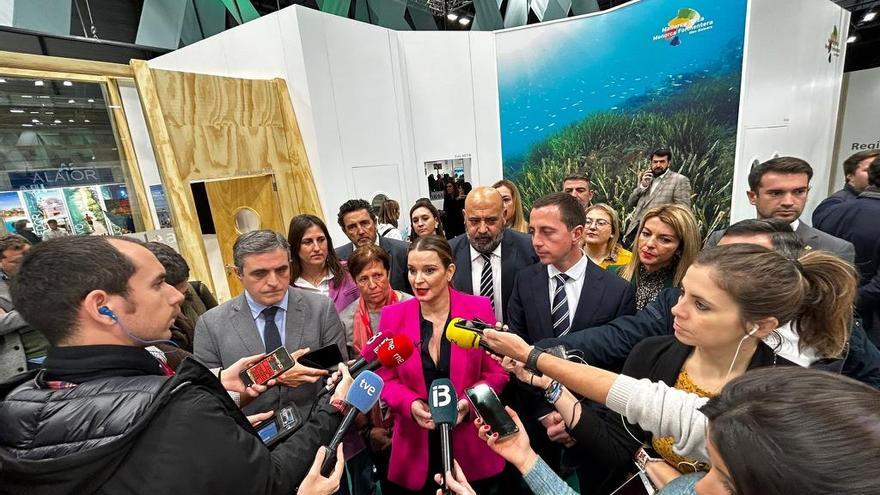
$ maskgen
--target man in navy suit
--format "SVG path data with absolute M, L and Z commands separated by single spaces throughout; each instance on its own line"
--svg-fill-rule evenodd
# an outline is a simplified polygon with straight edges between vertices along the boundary
M 635 302 L 633 286 L 614 274 L 607 272 L 591 262 L 581 249 L 586 219 L 584 209 L 574 197 L 564 193 L 553 193 L 541 198 L 533 204 L 529 225 L 533 246 L 540 262 L 521 270 L 517 276 L 507 310 L 507 326 L 531 344 L 542 339 L 565 336 L 571 332 L 606 323 L 620 316 L 635 314 Z M 520 387 L 520 414 L 539 454 L 553 466 L 559 457 L 561 448 L 541 442 L 546 438 L 569 447 L 573 445 L 573 441 L 566 431 L 561 415 L 551 409 L 537 390 Z M 546 430 L 546 436 L 542 432 L 537 420 Z
M 530 236 L 504 227 L 505 214 L 501 195 L 496 189 L 488 187 L 477 187 L 470 192 L 465 201 L 464 213 L 466 233 L 456 237 L 450 241 L 456 270 L 453 279 L 453 284 L 459 291 L 491 298 L 497 321 L 506 321 L 506 310 L 513 288 L 517 271 L 539 261 L 531 244 Z

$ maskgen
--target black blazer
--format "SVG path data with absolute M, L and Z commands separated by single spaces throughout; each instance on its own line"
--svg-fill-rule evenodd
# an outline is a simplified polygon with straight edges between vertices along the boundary
M 512 331 L 516 333 L 529 343 L 534 343 L 542 339 L 558 337 L 553 332 L 551 317 L 551 302 L 549 296 L 549 277 L 546 265 L 538 263 L 522 269 L 517 276 L 507 308 L 507 323 Z M 588 259 L 584 283 L 572 324 L 570 333 L 605 324 L 621 315 L 631 315 L 635 313 L 634 289 L 629 282 L 599 267 Z
M 410 285 L 408 281 L 407 258 L 408 252 L 408 243 L 401 241 L 384 237 L 379 237 L 379 245 L 388 252 L 391 258 L 391 266 L 390 281 L 393 289 L 409 293 L 412 293 Z M 353 246 L 351 242 L 335 249 L 338 259 L 347 261 L 350 256 L 353 252 Z
M 526 267 L 539 261 L 532 246 L 530 236 L 510 229 L 504 229 L 501 245 L 501 286 L 502 320 L 507 321 L 508 306 L 517 272 Z M 470 294 L 475 294 L 472 281 L 472 271 L 470 245 L 467 235 L 463 234 L 454 238 L 450 242 L 456 269 L 453 279 L 453 285 L 457 290 Z
M 598 471 L 604 470 L 616 473 L 607 480 L 607 485 L 593 487 L 592 493 L 606 492 L 623 481 L 621 477 L 633 468 L 632 458 L 640 444 L 624 429 L 620 415 L 603 407 L 583 407 L 579 422 L 571 428 L 571 434 L 582 447 L 577 453 L 585 458 L 585 464 L 592 466 Z M 681 343 L 673 336 L 667 335 L 647 338 L 634 347 L 626 361 L 622 374 L 639 379 L 646 378 L 656 382 L 662 381 L 670 387 L 674 385 L 686 360 L 695 348 Z M 776 355 L 769 346 L 761 342 L 748 365 L 748 370 L 770 366 L 796 366 L 796 364 Z M 648 445 L 652 441 L 652 435 L 635 425 L 627 423 L 628 431 Z

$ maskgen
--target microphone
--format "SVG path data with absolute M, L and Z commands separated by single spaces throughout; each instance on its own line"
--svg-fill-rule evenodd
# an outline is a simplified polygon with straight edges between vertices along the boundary
M 480 334 L 487 329 L 494 329 L 495 326 L 476 318 L 469 320 L 457 317 L 450 320 L 450 325 L 453 325 L 459 328 L 475 332 Z
M 383 332 L 379 331 L 372 336 L 365 344 L 360 353 L 360 357 L 350 366 L 350 372 L 354 375 L 369 364 L 376 360 L 376 349 L 386 340 L 391 338 L 391 336 L 383 334 Z
M 336 452 L 338 445 L 342 442 L 343 436 L 354 420 L 358 412 L 367 414 L 378 401 L 384 384 L 383 380 L 378 375 L 371 371 L 365 370 L 358 375 L 348 392 L 345 401 L 350 407 L 343 420 L 327 447 L 328 451 L 321 467 L 321 476 L 328 477 L 332 474 L 336 461 Z
M 441 378 L 434 380 L 431 384 L 429 394 L 429 407 L 433 420 L 439 427 L 440 433 L 443 486 L 444 494 L 449 492 L 446 480 L 446 472 L 452 472 L 453 466 L 453 461 L 451 437 L 451 430 L 455 425 L 458 414 L 457 405 L 458 401 L 455 389 L 449 379 Z
M 360 364 L 360 368 L 356 370 L 355 366 L 359 364 L 363 358 L 355 362 L 349 370 L 351 375 L 357 377 L 362 373 L 368 371 L 374 371 L 380 367 L 393 368 L 405 362 L 412 354 L 414 349 L 414 345 L 409 337 L 403 334 L 399 334 L 392 337 L 381 340 L 377 339 L 378 344 L 370 352 L 373 356 L 372 361 L 364 361 L 365 364 Z M 335 385 L 330 388 L 324 388 L 318 393 L 318 399 L 335 390 Z M 366 345 L 361 354 L 363 355 L 366 349 Z
M 457 324 L 456 320 L 463 321 L 468 321 L 455 318 L 446 327 L 445 335 L 447 340 L 456 345 L 465 349 L 476 349 L 480 348 L 491 351 L 491 350 L 486 344 L 482 342 L 482 331 L 465 328 L 460 324 Z

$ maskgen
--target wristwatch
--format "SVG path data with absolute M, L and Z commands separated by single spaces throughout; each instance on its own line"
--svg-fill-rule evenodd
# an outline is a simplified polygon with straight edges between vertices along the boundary
M 537 376 L 544 376 L 537 368 L 537 362 L 538 358 L 541 354 L 545 352 L 544 350 L 537 347 L 538 346 L 533 346 L 528 355 L 527 359 L 525 363 L 525 368 L 532 373 Z
M 561 396 L 562 391 L 562 387 L 559 382 L 554 380 L 548 388 L 544 392 L 545 399 L 551 404 L 555 404 Z

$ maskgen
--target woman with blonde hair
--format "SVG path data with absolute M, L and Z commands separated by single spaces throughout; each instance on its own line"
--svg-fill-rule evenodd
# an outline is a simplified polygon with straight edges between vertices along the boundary
M 585 211 L 586 217 L 584 243 L 585 251 L 590 260 L 605 270 L 610 266 L 620 266 L 629 264 L 633 256 L 632 252 L 625 249 L 619 242 L 621 225 L 617 212 L 610 206 L 604 203 L 589 206 Z
M 664 288 L 679 286 L 684 275 L 700 250 L 701 242 L 696 220 L 689 208 L 676 204 L 667 204 L 647 210 L 640 223 L 633 249 L 634 256 L 628 265 L 608 268 L 634 285 L 636 290 L 636 305 L 638 311 L 654 300 Z
M 505 227 L 523 233 L 528 233 L 528 222 L 526 221 L 519 191 L 514 183 L 505 179 L 496 182 L 492 187 L 499 191 L 502 197 L 503 205 L 505 212 Z

